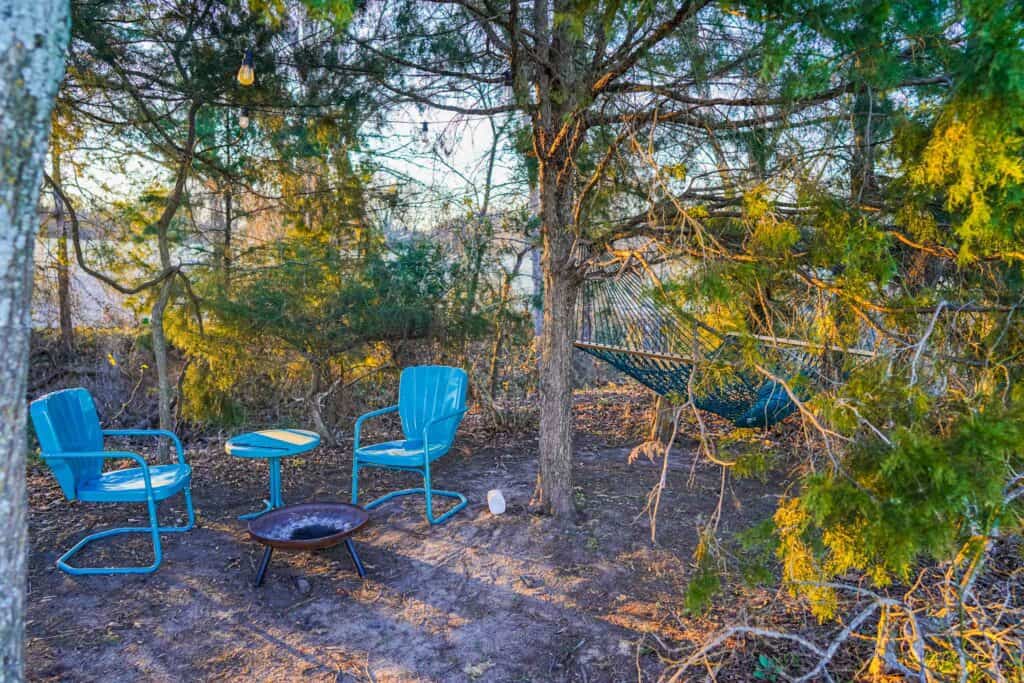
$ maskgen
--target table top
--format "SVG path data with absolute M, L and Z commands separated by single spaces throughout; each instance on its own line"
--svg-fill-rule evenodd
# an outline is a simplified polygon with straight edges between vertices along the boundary
M 274 458 L 290 456 L 306 452 L 318 446 L 320 442 L 320 436 L 316 433 L 311 431 L 294 429 L 270 429 L 238 435 L 228 440 L 225 445 L 225 452 L 233 456 L 247 458 Z

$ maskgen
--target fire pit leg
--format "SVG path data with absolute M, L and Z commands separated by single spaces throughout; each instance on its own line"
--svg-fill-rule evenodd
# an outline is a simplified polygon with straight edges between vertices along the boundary
M 258 588 L 262 583 L 272 555 L 273 549 L 271 546 L 267 546 L 263 556 L 259 565 L 254 585 Z
M 365 570 L 356 552 L 355 546 L 350 538 L 345 538 L 345 544 L 346 548 L 351 558 L 360 577 L 365 578 L 366 574 Z

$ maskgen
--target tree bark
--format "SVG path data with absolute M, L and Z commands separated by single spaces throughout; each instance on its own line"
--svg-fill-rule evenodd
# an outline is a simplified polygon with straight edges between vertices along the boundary
M 572 259 L 574 236 L 571 228 L 572 190 L 568 183 L 560 181 L 560 174 L 546 164 L 542 164 L 540 173 L 543 251 L 542 257 L 544 290 L 542 331 L 539 346 L 540 403 L 539 472 L 535 497 L 543 509 L 558 518 L 569 519 L 572 513 L 572 404 L 573 400 L 572 369 L 573 338 L 575 331 L 575 308 L 579 287 L 579 276 Z
M 578 289 L 573 276 L 546 264 L 544 278 L 545 285 L 543 327 L 540 343 L 540 436 L 539 440 L 540 462 L 536 496 L 543 509 L 559 518 L 568 519 L 572 512 L 572 400 L 572 352 L 574 309 Z M 544 253 L 546 263 L 558 257 L 547 244 Z
M 4 341 L 4 352 L 0 357 L 0 561 L 0 681 L 21 681 L 24 674 L 24 617 L 26 585 L 25 398 L 28 366 L 33 245 L 37 224 L 36 210 L 51 125 L 51 112 L 64 68 L 64 55 L 69 36 L 69 10 L 66 0 L 0 0 L 0 179 L 0 298 L 0 336 Z
M 538 59 L 547 66 L 537 71 L 538 108 L 533 120 L 533 144 L 538 163 L 538 181 L 541 222 L 543 287 L 543 319 L 539 344 L 540 404 L 539 469 L 535 498 L 543 509 L 563 521 L 571 519 L 573 510 L 572 495 L 572 344 L 575 331 L 575 306 L 581 278 L 573 254 L 577 235 L 574 220 L 576 189 L 574 157 L 583 138 L 584 125 L 577 105 L 586 94 L 578 91 L 581 80 L 575 72 L 581 46 L 566 24 L 554 19 L 567 8 L 558 2 L 538 2 L 534 3 L 533 23 L 536 35 Z

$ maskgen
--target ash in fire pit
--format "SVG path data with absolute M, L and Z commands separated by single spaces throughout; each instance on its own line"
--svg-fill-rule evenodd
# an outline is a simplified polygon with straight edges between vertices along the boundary
M 358 506 L 341 503 L 307 503 L 273 509 L 250 521 L 248 526 L 251 537 L 267 547 L 257 572 L 256 585 L 261 583 L 274 547 L 284 550 L 317 550 L 344 543 L 360 577 L 366 574 L 355 552 L 355 548 L 349 536 L 365 524 L 368 518 L 367 512 Z
M 277 540 L 310 541 L 348 532 L 354 528 L 354 523 L 341 520 L 333 516 L 309 516 L 298 516 L 288 519 L 284 519 L 276 525 L 265 530 L 265 535 Z
M 321 538 L 329 536 L 347 531 L 348 527 L 339 527 L 322 524 L 312 524 L 293 529 L 288 537 L 292 540 L 309 540 Z

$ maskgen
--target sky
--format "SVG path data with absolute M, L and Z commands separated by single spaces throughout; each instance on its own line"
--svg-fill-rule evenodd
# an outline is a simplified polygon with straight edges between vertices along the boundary
M 399 183 L 410 208 L 411 227 L 423 229 L 431 223 L 479 209 L 483 202 L 487 171 L 487 163 L 495 137 L 488 118 L 454 115 L 450 112 L 436 110 L 418 111 L 413 107 L 390 115 L 379 135 L 371 135 L 368 154 L 383 167 L 378 179 L 379 184 Z M 504 206 L 526 203 L 522 182 L 517 182 L 519 161 L 509 152 L 506 132 L 497 148 L 491 183 L 492 187 L 490 211 L 501 210 Z M 494 117 L 494 127 L 499 128 L 509 121 L 508 114 Z M 427 132 L 423 132 L 423 122 L 427 122 Z

